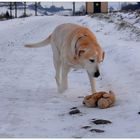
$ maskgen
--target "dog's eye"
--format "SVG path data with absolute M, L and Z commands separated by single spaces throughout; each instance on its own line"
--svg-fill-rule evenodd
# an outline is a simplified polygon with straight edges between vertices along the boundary
M 96 61 L 93 59 L 89 59 L 90 62 L 94 63 Z

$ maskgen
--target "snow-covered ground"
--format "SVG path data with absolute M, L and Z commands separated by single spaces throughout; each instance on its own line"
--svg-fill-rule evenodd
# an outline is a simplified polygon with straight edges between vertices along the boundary
M 120 19 L 129 23 L 132 24 L 132 25 L 137 27 L 140 28 L 140 13 L 137 11 L 138 12 L 134 11 L 132 12 L 119 12 L 111 14 L 110 13 L 111 17 L 113 17 L 118 20 L 120 20 Z
M 139 84 L 140 78 L 140 67 L 139 63 L 140 57 L 140 42 L 135 40 L 134 38 L 129 38 L 130 31 L 125 30 L 124 32 L 118 31 L 114 23 L 109 23 L 101 19 L 91 18 L 86 16 L 82 17 L 68 17 L 56 16 L 48 17 L 42 16 L 44 17 L 33 17 L 3 21 L 0 22 L 0 96 L 0 137 L 18 137 L 22 138 L 27 137 L 64 138 L 119 138 L 140 137 L 140 116 L 138 113 L 140 110 L 140 88 Z M 34 49 L 25 48 L 23 47 L 26 43 L 39 41 L 48 36 L 56 26 L 62 23 L 67 23 L 65 22 L 77 23 L 89 27 L 96 35 L 99 42 L 105 51 L 106 53 L 105 61 L 101 65 L 101 77 L 97 79 L 97 91 L 103 90 L 107 91 L 112 90 L 115 92 L 117 100 L 114 106 L 108 109 L 88 108 L 82 105 L 83 98 L 81 97 L 91 94 L 88 78 L 84 70 L 72 71 L 69 75 L 69 90 L 62 94 L 57 92 L 54 76 L 54 69 L 52 61 L 52 52 L 50 46 L 42 48 Z M 90 123 L 93 118 L 100 119 L 105 119 L 110 120 L 113 124 L 103 125 L 97 125 Z M 81 112 L 81 114 L 69 115 L 70 108 L 77 107 Z M 92 128 L 105 130 L 104 133 L 89 132 Z M 88 125 L 92 127 L 89 129 L 83 129 L 82 127 Z

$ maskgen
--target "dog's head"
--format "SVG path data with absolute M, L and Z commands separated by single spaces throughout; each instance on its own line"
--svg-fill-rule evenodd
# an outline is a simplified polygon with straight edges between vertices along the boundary
M 86 70 L 87 70 L 88 74 L 94 77 L 98 77 L 100 74 L 99 65 L 104 59 L 104 55 L 105 55 L 104 51 L 103 51 L 98 43 L 97 42 L 95 37 L 95 39 L 89 38 L 91 37 L 86 36 L 77 43 L 77 48 L 78 48 L 77 52 L 77 56 L 79 60 L 79 61 Z

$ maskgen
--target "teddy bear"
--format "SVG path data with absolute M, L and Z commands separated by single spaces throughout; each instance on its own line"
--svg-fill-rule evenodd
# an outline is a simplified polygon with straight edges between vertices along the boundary
M 84 98 L 83 104 L 88 107 L 98 107 L 102 109 L 108 108 L 114 105 L 115 101 L 116 100 L 115 95 L 113 91 L 109 91 L 109 94 L 108 92 L 100 91 L 102 92 L 98 92 L 91 94 L 93 95 L 89 95 Z

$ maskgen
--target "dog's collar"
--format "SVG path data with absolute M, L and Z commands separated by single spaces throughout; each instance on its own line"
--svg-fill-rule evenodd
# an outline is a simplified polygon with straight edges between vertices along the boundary
M 77 40 L 75 44 L 75 53 L 77 56 L 77 45 L 78 41 L 84 37 L 88 36 L 86 35 L 82 35 L 84 36 L 80 36 Z

